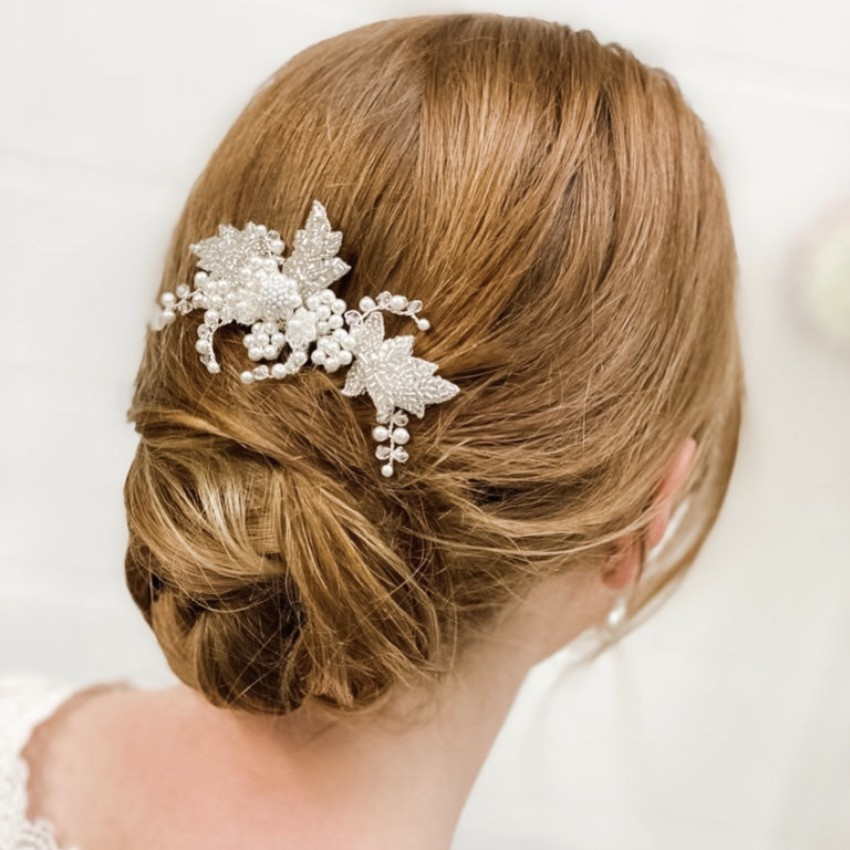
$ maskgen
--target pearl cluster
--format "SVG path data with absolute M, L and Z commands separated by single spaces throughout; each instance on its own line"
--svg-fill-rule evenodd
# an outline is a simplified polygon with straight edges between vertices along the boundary
M 386 421 L 389 427 L 384 424 L 379 424 L 372 429 L 372 435 L 374 440 L 379 443 L 389 441 L 389 445 L 379 445 L 376 451 L 376 458 L 389 461 L 381 467 L 382 474 L 388 477 L 393 474 L 393 461 L 405 462 L 408 458 L 408 452 L 402 447 L 410 440 L 410 434 L 405 427 L 408 422 L 408 417 L 404 412 L 397 410 L 388 418 L 379 416 L 379 422 Z
M 354 340 L 344 327 L 345 321 L 342 315 L 347 309 L 346 303 L 329 288 L 307 296 L 304 305 L 293 311 L 285 327 L 275 321 L 257 321 L 252 324 L 250 333 L 242 339 L 251 360 L 277 360 L 285 344 L 289 344 L 291 351 L 285 363 L 276 362 L 270 368 L 264 364 L 241 373 L 241 380 L 246 383 L 270 377 L 279 379 L 298 371 L 308 360 L 332 373 L 344 365 L 350 364 L 353 358 Z M 317 347 L 308 355 L 308 348 L 314 341 Z
M 189 246 L 199 259 L 193 290 L 185 282 L 160 297 L 160 308 L 151 327 L 156 331 L 196 308 L 204 311 L 195 346 L 202 362 L 211 373 L 221 372 L 214 351 L 214 334 L 224 325 L 234 323 L 251 327 L 242 339 L 248 358 L 259 364 L 240 373 L 242 383 L 283 378 L 298 371 L 309 362 L 330 372 L 353 364 L 342 393 L 353 396 L 368 391 L 378 409 L 377 424 L 371 434 L 377 443 L 376 458 L 385 461 L 380 472 L 387 477 L 393 474 L 393 461 L 407 461 L 408 419 L 402 407 L 422 417 L 425 405 L 447 400 L 460 389 L 433 373 L 437 365 L 412 356 L 412 338 L 406 336 L 384 339 L 382 311 L 412 317 L 421 331 L 431 328 L 427 319 L 417 316 L 423 302 L 385 291 L 359 301 L 359 310 L 350 310 L 328 285 L 350 269 L 336 254 L 341 244 L 341 233 L 332 231 L 323 206 L 314 200 L 304 229 L 297 231 L 291 256 L 283 258 L 284 244 L 278 232 L 250 222 L 242 231 L 230 225 L 220 225 L 218 235 Z M 284 361 L 278 360 L 286 346 L 290 349 Z

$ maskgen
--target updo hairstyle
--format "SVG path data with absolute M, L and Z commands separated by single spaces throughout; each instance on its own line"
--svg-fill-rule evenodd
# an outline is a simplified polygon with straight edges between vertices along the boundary
M 461 387 L 456 397 L 410 420 L 410 459 L 384 478 L 371 435 L 375 411 L 369 396 L 347 397 L 339 392 L 346 375 L 307 367 L 288 379 L 245 386 L 238 377 L 246 362 L 240 329 L 224 328 L 216 335 L 221 374 L 212 375 L 197 361 L 195 313 L 147 336 L 128 416 L 142 437 L 124 486 L 129 535 L 126 563 L 127 584 L 177 676 L 215 703 L 265 713 L 287 713 L 311 698 L 332 711 L 355 712 L 379 705 L 396 687 L 434 683 L 453 669 L 459 653 L 540 579 L 575 569 L 599 569 L 626 536 L 646 527 L 655 490 L 675 449 L 691 434 L 699 444 L 698 459 L 677 521 L 632 600 L 632 615 L 692 562 L 720 509 L 735 458 L 742 398 L 742 370 L 735 316 L 736 257 L 726 200 L 705 129 L 669 74 L 641 63 L 627 49 L 553 22 L 482 13 L 403 18 L 375 23 L 320 42 L 292 58 L 256 92 L 196 180 L 174 231 L 159 292 L 191 279 L 197 266 L 188 245 L 214 234 L 219 224 L 265 223 L 290 243 L 315 198 L 344 237 L 340 255 L 353 268 L 333 288 L 351 306 L 383 289 L 421 300 L 432 329 L 418 333 L 409 319 L 385 314 L 387 334 L 414 333 L 414 355 L 439 364 L 439 375 Z

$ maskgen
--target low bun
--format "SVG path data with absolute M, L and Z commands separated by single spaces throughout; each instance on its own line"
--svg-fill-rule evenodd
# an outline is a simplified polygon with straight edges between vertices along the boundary
M 142 439 L 124 486 L 131 538 L 126 560 L 127 581 L 134 598 L 153 629 L 174 672 L 188 684 L 201 690 L 212 702 L 263 712 L 285 712 L 299 706 L 308 695 L 341 710 L 371 704 L 399 679 L 411 681 L 420 676 L 440 644 L 433 602 L 401 556 L 384 542 L 388 527 L 377 528 L 365 513 L 369 503 L 359 504 L 330 480 L 320 481 L 314 472 L 278 462 L 221 439 L 199 438 L 195 446 L 189 438 Z

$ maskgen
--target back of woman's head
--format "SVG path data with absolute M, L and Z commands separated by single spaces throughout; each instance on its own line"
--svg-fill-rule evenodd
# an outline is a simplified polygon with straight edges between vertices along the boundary
M 219 223 L 263 222 L 289 242 L 316 198 L 344 237 L 340 256 L 353 268 L 333 288 L 351 306 L 383 289 L 421 299 L 432 328 L 415 336 L 416 356 L 439 364 L 439 374 L 461 387 L 456 397 L 412 421 L 410 459 L 385 479 L 375 458 L 373 404 L 340 393 L 345 376 L 307 367 L 284 380 L 244 385 L 242 334 L 224 329 L 217 336 L 221 375 L 211 375 L 197 361 L 195 323 L 184 319 L 148 335 L 129 414 L 142 437 L 124 487 L 130 535 L 126 564 L 129 587 L 179 677 L 216 704 L 283 713 L 309 699 L 348 712 L 378 704 L 396 686 L 435 682 L 474 636 L 542 577 L 603 564 L 624 537 L 646 527 L 655 488 L 674 449 L 691 434 L 700 446 L 683 514 L 632 606 L 636 610 L 693 560 L 723 501 L 736 450 L 742 389 L 734 311 L 735 255 L 726 202 L 703 127 L 668 74 L 642 65 L 626 50 L 555 23 L 490 15 L 451 15 L 392 20 L 363 27 L 317 44 L 293 58 L 258 91 L 222 142 L 191 191 L 168 252 L 161 290 L 192 277 L 190 244 L 214 233 Z M 409 331 L 404 319 L 389 315 L 386 336 Z

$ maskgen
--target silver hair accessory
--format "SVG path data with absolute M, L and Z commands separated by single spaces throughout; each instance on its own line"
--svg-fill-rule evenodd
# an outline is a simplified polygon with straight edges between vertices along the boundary
M 359 310 L 352 310 L 328 287 L 351 268 L 337 256 L 342 243 L 342 232 L 332 230 L 324 206 L 314 199 L 304 229 L 297 230 L 289 257 L 282 257 L 285 246 L 278 232 L 250 222 L 241 230 L 229 224 L 219 226 L 217 235 L 190 245 L 200 268 L 194 276 L 194 289 L 183 283 L 160 297 L 161 307 L 153 317 L 152 328 L 159 331 L 178 316 L 196 309 L 205 310 L 196 345 L 201 361 L 211 373 L 221 372 L 213 347 L 214 334 L 224 325 L 234 323 L 250 327 L 243 340 L 250 361 L 276 361 L 271 365 L 263 363 L 241 373 L 244 384 L 271 378 L 280 379 L 299 371 L 308 360 L 330 372 L 350 365 L 342 393 L 351 397 L 367 392 L 376 406 L 378 423 L 371 432 L 378 445 L 375 453 L 385 477 L 393 476 L 393 461 L 404 462 L 409 458 L 404 446 L 409 440 L 407 410 L 422 419 L 426 405 L 447 401 L 457 394 L 460 387 L 434 374 L 438 365 L 412 355 L 413 336 L 405 335 L 385 339 L 382 310 L 413 318 L 421 331 L 431 327 L 427 319 L 417 316 L 423 303 L 387 291 L 359 300 Z M 290 352 L 283 363 L 278 359 L 287 344 Z

